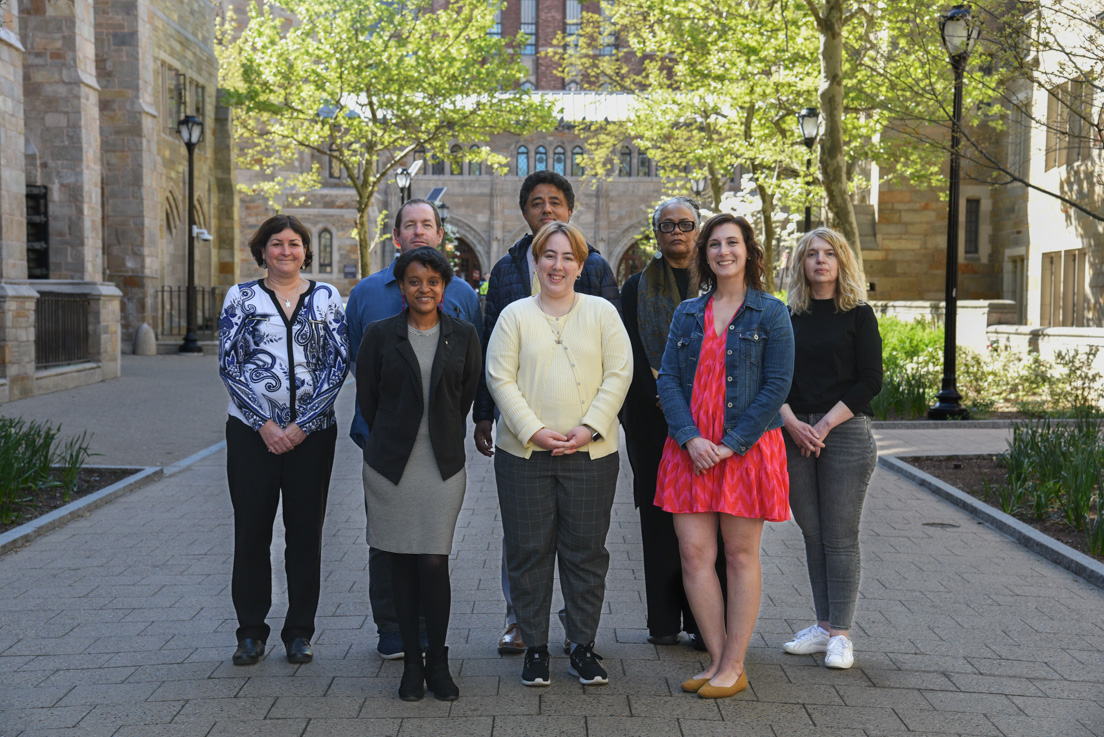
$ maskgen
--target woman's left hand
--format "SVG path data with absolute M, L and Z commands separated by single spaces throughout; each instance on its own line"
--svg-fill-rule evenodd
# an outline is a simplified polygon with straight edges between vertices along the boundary
M 297 424 L 293 422 L 288 425 L 284 430 L 285 437 L 291 442 L 293 446 L 298 446 L 306 439 L 307 435 Z
M 571 446 L 570 448 L 558 449 L 552 451 L 552 455 L 567 455 L 575 452 L 588 444 L 592 441 L 592 431 L 585 426 L 581 425 L 574 428 L 566 435 L 567 441 Z

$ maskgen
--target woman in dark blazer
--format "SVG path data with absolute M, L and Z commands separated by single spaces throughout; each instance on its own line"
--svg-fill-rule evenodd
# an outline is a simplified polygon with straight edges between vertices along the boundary
M 445 288 L 454 274 L 447 260 L 435 248 L 423 247 L 402 253 L 393 269 L 406 305 L 399 315 L 368 325 L 356 361 L 356 375 L 361 412 L 371 431 L 364 449 L 364 483 L 369 546 L 392 553 L 393 591 L 405 656 L 399 696 L 406 701 L 424 697 L 423 682 L 439 700 L 455 700 L 460 694 L 448 671 L 446 639 L 451 601 L 448 562 L 455 526 L 465 491 L 465 419 L 473 403 L 482 367 L 480 342 L 474 327 L 439 310 Z M 419 644 L 419 612 L 425 616 L 428 647 L 424 665 Z

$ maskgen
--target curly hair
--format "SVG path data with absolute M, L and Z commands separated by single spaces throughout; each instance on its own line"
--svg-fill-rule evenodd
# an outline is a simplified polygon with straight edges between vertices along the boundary
M 257 265 L 262 268 L 267 268 L 264 259 L 264 249 L 271 237 L 289 228 L 295 232 L 301 239 L 305 250 L 305 257 L 301 268 L 305 269 L 310 267 L 313 259 L 313 253 L 311 247 L 311 237 L 308 230 L 299 219 L 291 215 L 275 215 L 264 221 L 254 233 L 249 242 L 249 249 Z
M 575 211 L 575 195 L 571 184 L 565 177 L 553 171 L 547 170 L 539 170 L 527 176 L 522 185 L 519 195 L 519 206 L 523 213 L 526 208 L 528 199 L 534 189 L 540 184 L 551 184 L 561 191 L 564 196 L 568 211 Z
M 455 274 L 447 258 L 436 248 L 429 246 L 423 246 L 407 251 L 403 251 L 395 261 L 393 272 L 395 279 L 401 283 L 405 275 L 405 271 L 410 264 L 416 262 L 428 269 L 435 272 L 442 278 L 443 286 L 447 287 Z
M 700 287 L 705 290 L 716 289 L 718 279 L 709 264 L 707 245 L 715 229 L 725 224 L 735 224 L 741 229 L 747 255 L 745 267 L 745 282 L 748 287 L 763 290 L 764 257 L 762 249 L 755 237 L 752 226 L 745 218 L 727 213 L 721 213 L 711 217 L 702 226 L 695 244 L 695 256 L 693 265 Z

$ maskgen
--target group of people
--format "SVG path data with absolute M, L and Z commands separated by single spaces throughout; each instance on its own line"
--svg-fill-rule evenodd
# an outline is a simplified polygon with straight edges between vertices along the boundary
M 468 414 L 477 452 L 493 457 L 503 530 L 502 581 L 507 616 L 498 652 L 524 654 L 520 681 L 530 687 L 551 683 L 549 635 L 555 566 L 559 566 L 568 672 L 583 684 L 604 685 L 610 678 L 595 650 L 610 557 L 605 545 L 619 470 L 620 427 L 624 428 L 643 540 L 649 643 L 676 646 L 684 630 L 710 660 L 681 686 L 703 698 L 726 698 L 748 687 L 744 662 L 762 596 L 759 545 L 764 522 L 795 518 L 804 534 L 816 621 L 782 646 L 796 655 L 824 652 L 827 667 L 850 668 L 854 661 L 849 632 L 859 589 L 859 520 L 875 458 L 870 401 L 881 387 L 881 340 L 850 247 L 837 233 L 821 227 L 806 234 L 797 246 L 788 306 L 763 290 L 765 259 L 749 222 L 727 213 L 702 221 L 696 203 L 684 197 L 663 201 L 652 214 L 657 255 L 619 291 L 610 266 L 570 221 L 575 205 L 572 185 L 559 174 L 542 170 L 525 178 L 518 203 L 530 231 L 495 265 L 480 297 L 437 249 L 444 233 L 434 203 L 409 199 L 396 214 L 393 236 L 399 258 L 352 289 L 345 310 L 334 287 L 299 276 L 311 260 L 310 233 L 294 216 L 274 216 L 261 225 L 250 242 L 251 253 L 268 276 L 229 289 L 220 320 L 220 371 L 231 396 L 227 426 L 227 471 L 236 529 L 232 592 L 239 623 L 234 664 L 253 665 L 265 654 L 271 598 L 270 547 L 277 504 L 283 498 L 289 607 L 281 635 L 290 663 L 309 663 L 320 584 L 321 534 L 336 437 L 333 403 L 350 368 L 356 372 L 357 401 L 350 436 L 362 448 L 370 597 L 380 657 L 404 660 L 398 695 L 405 700 L 459 698 L 448 664 L 447 633 L 451 603 L 448 558 L 464 493 Z

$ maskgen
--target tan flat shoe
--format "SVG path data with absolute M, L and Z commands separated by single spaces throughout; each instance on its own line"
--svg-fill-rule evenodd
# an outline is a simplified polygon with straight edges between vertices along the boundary
M 718 687 L 707 683 L 697 690 L 697 693 L 700 698 L 717 699 L 730 697 L 748 688 L 748 682 L 745 671 L 732 686 L 726 687 Z
M 689 678 L 681 683 L 682 690 L 689 693 L 697 693 L 699 689 L 708 684 L 709 678 Z

